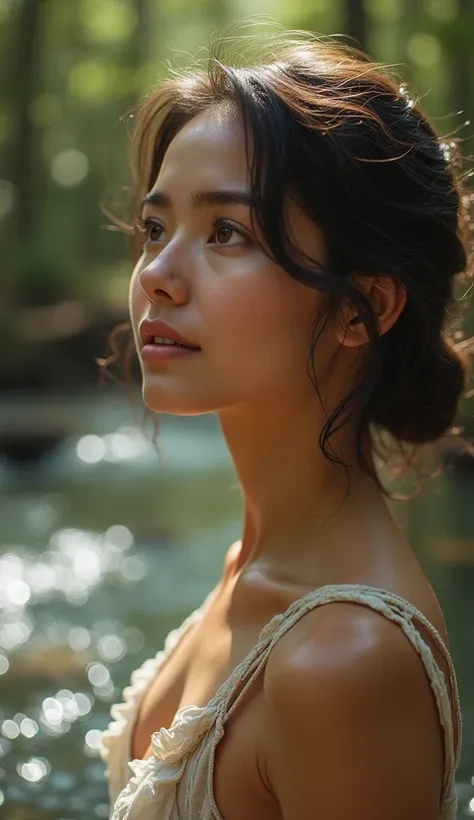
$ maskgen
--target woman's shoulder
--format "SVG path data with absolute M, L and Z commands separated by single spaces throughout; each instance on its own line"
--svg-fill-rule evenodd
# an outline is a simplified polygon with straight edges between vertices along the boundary
M 398 681 L 405 670 L 409 676 L 420 669 L 419 651 L 413 651 L 415 645 L 433 653 L 436 661 L 443 662 L 448 654 L 447 635 L 442 610 L 432 590 L 422 590 L 417 594 L 404 597 L 400 593 L 373 586 L 355 583 L 330 585 L 317 589 L 295 602 L 293 614 L 269 656 L 266 671 L 266 678 L 270 684 L 274 676 L 281 683 L 283 668 L 291 675 L 330 672 L 345 669 L 348 675 L 352 671 L 358 675 L 361 668 L 369 672 L 372 664 L 384 668 L 385 673 L 396 670 Z
M 306 677 L 329 675 L 344 672 L 345 676 L 353 674 L 359 678 L 362 671 L 369 675 L 373 664 L 383 668 L 385 674 L 395 663 L 399 673 L 405 665 L 412 666 L 413 655 L 416 666 L 417 658 L 398 623 L 387 617 L 381 617 L 384 613 L 383 600 L 379 609 L 368 606 L 358 606 L 358 600 L 331 600 L 331 606 L 316 606 L 307 610 L 281 637 L 275 645 L 269 657 L 266 670 L 266 679 L 270 687 L 282 685 L 283 681 L 303 682 Z
M 442 717 L 432 696 L 429 664 L 421 663 L 418 650 L 423 639 L 409 617 L 401 622 L 381 615 L 382 611 L 348 601 L 334 601 L 331 605 L 310 609 L 276 642 L 269 656 L 264 676 L 264 699 L 269 716 L 265 756 L 267 769 L 279 800 L 302 801 L 302 805 L 317 801 L 319 813 L 329 818 L 341 816 L 343 806 L 336 798 L 341 769 L 345 774 L 345 796 L 341 795 L 342 802 L 351 794 L 351 805 L 364 807 L 360 814 L 354 810 L 353 817 L 379 816 L 384 804 L 383 794 L 412 795 L 418 806 L 423 806 L 423 816 L 434 816 L 438 798 L 432 782 L 441 784 L 443 775 L 443 734 L 440 730 Z M 393 816 L 407 816 L 406 807 L 393 805 Z M 292 767 L 300 772 L 296 779 L 288 774 Z

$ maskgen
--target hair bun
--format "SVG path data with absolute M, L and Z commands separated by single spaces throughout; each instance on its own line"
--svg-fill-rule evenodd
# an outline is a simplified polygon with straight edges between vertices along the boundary
M 452 346 L 441 336 L 439 347 L 433 355 L 424 359 L 419 368 L 407 378 L 391 407 L 378 417 L 377 422 L 397 438 L 408 443 L 421 444 L 436 440 L 448 431 L 455 421 L 459 400 L 466 387 L 466 371 L 462 359 Z

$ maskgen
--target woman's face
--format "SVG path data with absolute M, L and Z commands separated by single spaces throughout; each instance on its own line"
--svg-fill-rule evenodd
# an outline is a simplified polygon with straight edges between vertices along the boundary
M 151 411 L 188 415 L 224 411 L 250 405 L 267 410 L 279 405 L 304 401 L 315 393 L 307 374 L 309 330 L 321 304 L 321 294 L 297 282 L 263 253 L 252 231 L 249 205 L 237 202 L 212 202 L 212 196 L 197 202 L 192 197 L 201 192 L 249 192 L 249 174 L 246 161 L 243 130 L 237 119 L 216 110 L 207 110 L 190 121 L 171 142 L 152 190 L 166 198 L 166 204 L 145 204 L 142 217 L 146 222 L 143 253 L 133 272 L 130 289 L 130 314 L 143 377 L 143 399 Z M 141 359 L 140 322 L 145 318 L 162 319 L 201 349 L 189 355 L 152 361 Z M 313 258 L 323 261 L 323 240 L 320 230 L 294 205 L 289 205 L 287 215 L 294 242 Z

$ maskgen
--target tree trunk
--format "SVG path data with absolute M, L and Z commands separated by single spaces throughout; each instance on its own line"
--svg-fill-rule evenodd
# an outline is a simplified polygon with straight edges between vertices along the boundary
M 10 143 L 6 149 L 6 168 L 3 175 L 13 184 L 14 199 L 12 211 L 8 218 L 8 234 L 6 246 L 0 261 L 0 277 L 2 284 L 2 298 L 0 306 L 0 320 L 3 332 L 8 336 L 8 327 L 13 327 L 15 320 L 15 307 L 21 287 L 17 272 L 17 265 L 21 249 L 32 240 L 36 210 L 36 197 L 34 181 L 35 157 L 35 133 L 34 126 L 29 117 L 29 108 L 36 84 L 38 72 L 38 32 L 41 0 L 19 0 L 16 6 L 12 26 L 12 32 L 7 62 L 10 74 L 10 99 L 14 120 L 14 128 Z
M 150 28 L 148 18 L 148 9 L 146 0 L 135 0 L 134 7 L 137 17 L 137 25 L 135 30 L 130 39 L 128 48 L 127 59 L 131 68 L 135 71 L 147 62 L 149 56 L 150 34 Z M 136 103 L 136 94 L 132 101 Z
M 471 62 L 470 49 L 465 44 L 464 47 L 458 49 L 453 53 L 451 58 L 452 74 L 452 87 L 453 113 L 462 112 L 462 120 L 470 116 L 471 102 Z M 465 20 L 467 25 L 471 25 L 472 15 L 472 0 L 459 0 L 459 20 Z
M 12 71 L 15 87 L 16 117 L 16 126 L 12 149 L 11 177 L 16 189 L 15 221 L 14 238 L 16 242 L 29 241 L 32 237 L 36 211 L 34 190 L 35 146 L 35 129 L 29 117 L 29 107 L 35 91 L 38 72 L 38 28 L 44 0 L 21 0 L 18 9 L 16 43 L 12 55 Z
M 368 46 L 368 33 L 367 18 L 363 0 L 345 0 L 344 5 L 344 33 L 348 35 L 357 42 L 353 44 L 366 53 Z

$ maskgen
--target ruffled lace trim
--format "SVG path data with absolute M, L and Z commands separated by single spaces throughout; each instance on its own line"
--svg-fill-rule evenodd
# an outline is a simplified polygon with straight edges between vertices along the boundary
M 457 800 L 453 777 L 459 761 L 460 740 L 454 745 L 453 720 L 461 728 L 456 678 L 449 653 L 441 637 L 424 615 L 403 598 L 387 591 L 361 585 L 334 585 L 320 588 L 292 603 L 285 613 L 279 613 L 263 628 L 257 644 L 222 685 L 206 707 L 188 706 L 178 710 L 169 729 L 162 728 L 151 736 L 152 754 L 147 760 L 134 760 L 124 768 L 122 784 L 127 783 L 112 801 L 112 820 L 177 820 L 183 816 L 191 816 L 190 810 L 199 803 L 201 820 L 223 820 L 215 801 L 213 789 L 214 756 L 216 747 L 224 732 L 224 724 L 238 706 L 264 667 L 273 646 L 304 614 L 317 606 L 336 601 L 352 601 L 371 607 L 399 625 L 421 658 L 435 695 L 445 743 L 445 767 L 440 819 L 455 820 Z M 431 648 L 417 628 L 416 621 L 423 623 L 443 651 L 449 666 L 453 700 L 449 697 L 444 673 L 434 660 Z M 179 637 L 193 618 L 199 618 L 210 596 L 202 607 L 192 614 L 177 632 Z M 177 785 L 183 780 L 182 791 Z
M 152 735 L 152 756 L 145 760 L 133 760 L 128 765 L 132 774 L 125 788 L 120 792 L 113 808 L 111 820 L 143 820 L 147 817 L 171 817 L 172 809 L 176 801 L 176 788 L 182 777 L 187 758 L 215 722 L 218 710 L 216 705 L 204 707 L 188 706 L 178 710 L 170 729 L 163 728 Z
M 110 798 L 112 804 L 128 778 L 128 767 L 131 754 L 130 748 L 132 731 L 136 720 L 141 703 L 147 690 L 163 665 L 181 641 L 184 636 L 193 625 L 201 620 L 214 592 L 214 589 L 206 598 L 202 605 L 188 616 L 179 627 L 171 631 L 165 639 L 164 648 L 157 653 L 153 658 L 147 660 L 132 673 L 130 684 L 122 691 L 123 702 L 115 704 L 111 707 L 111 715 L 113 719 L 102 733 L 101 739 L 100 756 L 107 765 L 107 775 L 109 779 L 109 786 Z

